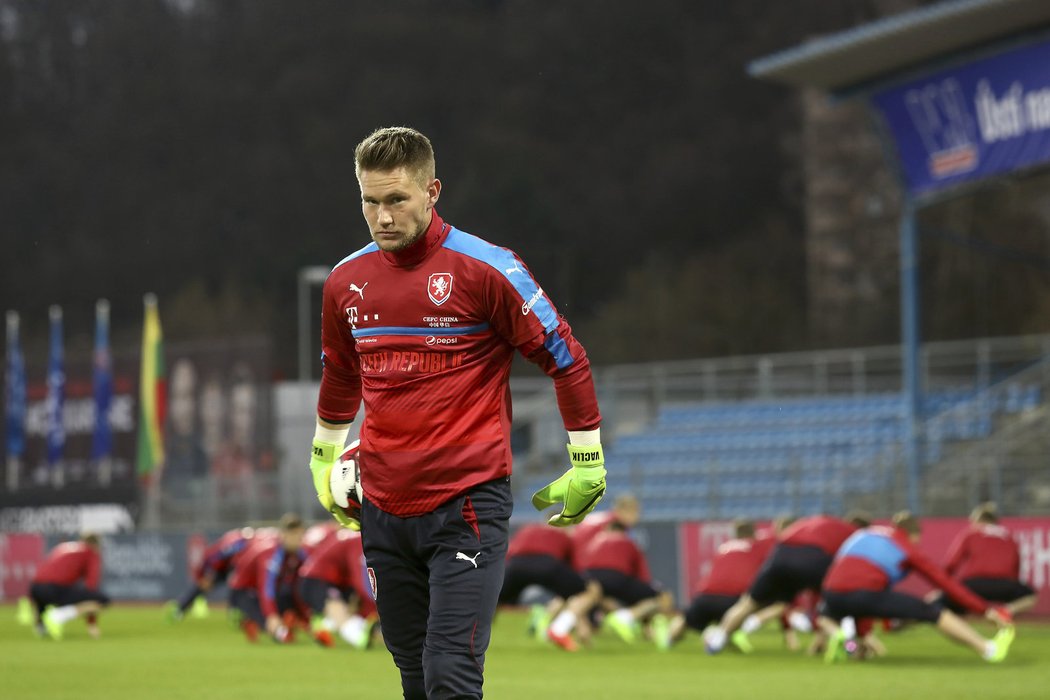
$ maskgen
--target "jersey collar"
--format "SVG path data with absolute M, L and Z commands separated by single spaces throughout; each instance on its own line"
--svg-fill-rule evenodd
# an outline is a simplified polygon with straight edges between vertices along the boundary
M 449 227 L 445 225 L 435 208 L 432 212 L 432 219 L 427 229 L 419 239 L 407 248 L 393 253 L 381 251 L 383 258 L 388 262 L 399 267 L 409 267 L 417 264 L 427 257 L 430 252 L 441 244 L 447 236 Z

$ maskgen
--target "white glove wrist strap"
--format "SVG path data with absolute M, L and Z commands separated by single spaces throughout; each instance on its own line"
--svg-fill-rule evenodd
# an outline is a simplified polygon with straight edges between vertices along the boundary
M 331 429 L 324 427 L 316 423 L 314 439 L 316 441 L 335 445 L 341 450 L 344 446 L 349 433 L 349 427 L 338 429 Z
M 600 434 L 600 428 L 586 431 L 568 431 L 569 444 L 578 446 L 597 445 L 601 445 Z

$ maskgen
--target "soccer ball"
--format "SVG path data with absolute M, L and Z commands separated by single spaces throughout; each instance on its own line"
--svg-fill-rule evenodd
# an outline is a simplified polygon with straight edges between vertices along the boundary
M 334 502 L 346 511 L 347 515 L 353 518 L 359 518 L 361 505 L 362 493 L 358 456 L 360 445 L 360 440 L 355 440 L 345 448 L 341 454 L 337 463 L 332 468 L 330 479 L 330 487 Z

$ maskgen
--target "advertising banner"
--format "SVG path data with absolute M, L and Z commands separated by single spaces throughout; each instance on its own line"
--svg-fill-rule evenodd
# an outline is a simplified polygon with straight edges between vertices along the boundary
M 898 157 L 909 191 L 916 196 L 927 195 L 954 186 L 1050 162 L 1050 43 L 1044 42 L 1007 51 L 876 93 L 871 100 L 894 139 Z
M 45 538 L 39 534 L 25 533 L 0 534 L 0 600 L 13 600 L 26 595 L 38 564 L 45 556 Z
M 187 589 L 190 579 L 186 564 L 186 535 L 139 534 L 135 535 L 117 535 L 103 538 L 102 559 L 103 559 L 101 589 L 116 600 L 161 601 L 178 597 Z
M 47 357 L 28 357 L 23 453 L 0 482 L 0 526 L 5 530 L 75 535 L 88 523 L 101 534 L 124 532 L 142 524 L 141 482 L 136 473 L 139 413 L 139 352 L 128 348 L 96 347 L 93 356 L 66 356 L 64 394 L 61 412 L 64 446 L 57 470 L 48 463 L 48 437 L 51 425 L 46 378 Z M 265 339 L 232 337 L 203 343 L 171 343 L 164 349 L 167 359 L 168 409 L 164 420 L 165 458 L 152 471 L 159 496 L 157 526 L 183 526 L 200 517 L 219 518 L 219 508 L 240 518 L 252 517 L 246 506 L 276 501 L 278 495 L 271 485 L 275 474 L 269 344 Z

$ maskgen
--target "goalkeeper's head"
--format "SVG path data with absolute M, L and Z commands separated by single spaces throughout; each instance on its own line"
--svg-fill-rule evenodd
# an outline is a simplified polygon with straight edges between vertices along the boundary
M 355 147 L 355 170 L 359 180 L 363 171 L 393 171 L 399 168 L 405 168 L 421 188 L 425 189 L 436 176 L 435 156 L 431 142 L 424 134 L 412 128 L 400 126 L 401 127 L 386 127 L 375 130 Z
M 441 182 L 436 178 L 434 153 L 429 139 L 421 133 L 408 127 L 387 127 L 374 131 L 355 147 L 355 167 L 362 198 L 362 210 L 374 242 L 383 252 L 396 253 L 409 247 L 422 236 L 432 221 L 433 211 L 441 191 Z

